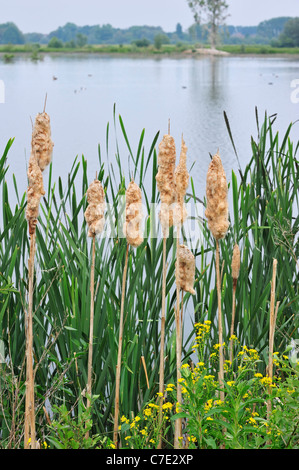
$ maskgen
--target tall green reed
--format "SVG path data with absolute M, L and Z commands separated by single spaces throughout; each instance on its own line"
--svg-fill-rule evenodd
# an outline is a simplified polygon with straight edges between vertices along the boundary
M 274 348 L 283 350 L 298 329 L 298 281 L 296 271 L 298 256 L 298 145 L 290 140 L 291 125 L 282 138 L 274 131 L 275 117 L 265 116 L 256 138 L 251 140 L 252 158 L 237 176 L 233 171 L 229 190 L 232 194 L 233 206 L 230 210 L 231 225 L 225 240 L 220 241 L 222 272 L 223 339 L 229 341 L 232 306 L 231 258 L 234 244 L 238 242 L 241 252 L 241 263 L 236 296 L 235 331 L 241 342 L 259 350 L 264 360 L 260 365 L 262 369 L 267 365 L 270 291 L 273 257 L 278 261 L 276 298 L 280 300 Z M 38 438 L 44 435 L 46 427 L 45 407 L 51 416 L 52 407 L 64 403 L 74 415 L 87 383 L 90 300 L 90 263 L 92 246 L 86 235 L 87 230 L 83 215 L 87 206 L 86 195 L 88 183 L 86 158 L 77 157 L 66 179 L 60 177 L 57 182 L 52 182 L 52 163 L 49 170 L 48 190 L 42 201 L 40 218 L 36 234 L 36 262 L 34 284 L 34 342 L 37 430 Z M 0 312 L 1 338 L 4 342 L 7 360 L 1 367 L 0 385 L 1 389 L 0 421 L 2 447 L 21 447 L 23 434 L 25 374 L 24 365 L 25 346 L 24 315 L 28 286 L 27 256 L 29 248 L 25 215 L 26 197 L 18 194 L 17 182 L 13 176 L 13 188 L 5 182 L 7 153 L 14 141 L 10 140 L 0 160 L 0 173 L 2 221 L 0 235 Z M 148 229 L 143 243 L 129 254 L 128 265 L 120 398 L 120 414 L 136 415 L 144 403 L 155 396 L 159 383 L 161 289 L 163 269 L 163 239 L 151 237 Z M 126 251 L 126 239 L 116 237 L 96 239 L 95 266 L 93 383 L 93 395 L 98 397 L 92 411 L 94 431 L 112 436 L 119 319 L 123 263 Z M 98 176 L 106 191 L 106 202 L 111 204 L 112 214 L 118 223 L 118 204 L 125 192 L 126 180 L 121 146 L 125 146 L 135 180 L 142 189 L 147 212 L 145 224 L 149 230 L 158 223 L 150 205 L 160 200 L 156 186 L 157 162 L 156 146 L 159 134 L 154 135 L 149 150 L 145 148 L 145 130 L 141 131 L 136 149 L 130 142 L 123 120 L 113 109 L 114 138 L 111 139 L 111 125 L 107 125 L 105 146 L 98 148 Z M 202 230 L 202 241 L 194 243 L 192 250 L 197 258 L 195 295 L 184 294 L 184 300 L 195 321 L 211 320 L 212 338 L 217 337 L 217 299 L 214 274 L 214 243 L 204 220 L 195 217 Z M 175 261 L 172 257 L 169 261 L 166 279 L 165 360 L 165 381 L 176 381 L 176 367 L 174 323 L 175 293 Z M 188 331 L 183 346 L 183 357 L 188 358 L 191 353 Z M 187 196 L 191 202 L 197 201 L 196 184 L 191 178 L 192 195 Z M 167 240 L 167 252 L 171 252 L 174 239 L 172 229 Z M 141 361 L 143 355 L 148 375 L 149 388 Z M 14 194 L 18 203 L 13 206 L 11 200 Z M 226 116 L 229 131 L 233 143 L 232 133 Z M 207 344 L 206 355 L 210 352 Z

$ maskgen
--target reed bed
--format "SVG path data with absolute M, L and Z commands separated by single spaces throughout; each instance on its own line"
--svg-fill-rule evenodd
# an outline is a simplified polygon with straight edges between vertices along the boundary
M 222 326 L 222 341 L 229 344 L 232 323 L 240 342 L 258 350 L 260 354 L 259 370 L 264 373 L 269 363 L 269 351 L 285 351 L 298 330 L 299 293 L 296 268 L 298 261 L 298 144 L 290 140 L 291 124 L 282 137 L 275 131 L 276 117 L 265 115 L 261 125 L 257 115 L 257 137 L 251 140 L 252 158 L 245 168 L 230 174 L 226 185 L 232 196 L 232 204 L 225 220 L 224 239 L 208 227 L 209 217 L 203 220 L 195 215 L 196 222 L 202 229 L 202 241 L 189 245 L 182 229 L 182 256 L 173 249 L 177 242 L 175 229 L 171 226 L 167 237 L 150 237 L 150 230 L 162 222 L 151 210 L 151 203 L 159 203 L 161 194 L 156 179 L 159 161 L 156 150 L 159 134 L 154 135 L 149 149 L 144 148 L 144 129 L 135 148 L 131 145 L 123 121 L 114 108 L 113 123 L 128 151 L 134 179 L 143 197 L 145 231 L 130 250 L 127 238 L 116 236 L 88 236 L 89 225 L 84 216 L 89 205 L 86 196 L 88 189 L 87 160 L 76 158 L 67 178 L 52 182 L 52 161 L 48 168 L 48 181 L 43 183 L 45 192 L 39 199 L 39 216 L 30 218 L 35 231 L 35 269 L 31 273 L 28 263 L 29 252 L 27 196 L 19 194 L 16 180 L 7 167 L 7 156 L 13 141 L 8 142 L 0 159 L 0 174 L 2 218 L 0 236 L 0 313 L 1 334 L 5 347 L 5 362 L 1 365 L 0 388 L 1 448 L 20 448 L 24 446 L 25 403 L 26 389 L 26 302 L 31 278 L 32 302 L 32 345 L 34 356 L 35 429 L 37 446 L 49 438 L 49 424 L 55 417 L 56 407 L 63 405 L 68 416 L 78 420 L 86 406 L 82 399 L 90 379 L 90 343 L 92 347 L 91 434 L 101 436 L 102 445 L 108 437 L 112 443 L 115 426 L 115 395 L 119 386 L 119 417 L 128 416 L 133 419 L 149 402 L 156 403 L 161 384 L 176 383 L 177 377 L 177 274 L 176 269 L 177 257 L 182 264 L 188 247 L 187 258 L 196 262 L 189 267 L 190 282 L 184 286 L 184 296 L 180 303 L 185 312 L 183 318 L 190 312 L 192 324 L 210 321 L 211 336 L 202 352 L 202 359 L 209 362 L 212 344 Z M 116 165 L 104 165 L 103 150 L 99 145 L 97 181 L 102 182 L 105 202 L 110 208 L 109 217 L 118 225 L 118 205 L 128 189 L 119 151 L 119 138 L 116 131 L 113 141 L 116 145 Z M 194 332 L 193 327 L 182 342 L 181 362 L 192 364 L 193 358 L 192 340 Z M 237 243 L 241 254 L 234 309 L 232 265 L 233 248 Z M 163 424 L 161 447 L 174 446 L 174 419 L 169 425 Z M 196 193 L 196 182 L 191 178 L 189 192 L 183 198 L 193 205 L 200 199 L 209 207 L 204 194 Z M 108 123 L 104 149 L 106 161 L 110 161 L 111 131 Z M 225 117 L 233 149 L 238 157 L 227 115 Z M 278 260 L 273 295 L 273 259 Z M 117 366 L 121 342 L 121 368 Z M 151 181 L 151 188 L 144 187 L 146 182 Z M 124 296 L 124 270 L 126 282 L 126 292 Z M 161 338 L 164 343 L 161 356 Z M 7 182 L 8 175 L 13 184 Z

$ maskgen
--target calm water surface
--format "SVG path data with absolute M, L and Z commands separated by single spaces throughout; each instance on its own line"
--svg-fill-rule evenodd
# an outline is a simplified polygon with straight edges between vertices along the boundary
M 106 158 L 105 146 L 107 121 L 110 121 L 111 141 L 110 162 L 114 157 L 113 105 L 116 104 L 116 110 L 123 118 L 133 152 L 136 153 L 141 130 L 145 128 L 145 152 L 149 151 L 151 141 L 157 132 L 166 133 L 169 119 L 171 123 L 171 133 L 176 138 L 178 154 L 182 132 L 188 148 L 189 165 L 195 162 L 192 172 L 199 198 L 204 195 L 206 171 L 210 160 L 209 153 L 215 153 L 219 149 L 229 180 L 232 168 L 237 171 L 238 166 L 228 135 L 223 116 L 224 110 L 228 115 L 242 168 L 251 158 L 250 135 L 256 136 L 255 106 L 258 107 L 261 122 L 265 111 L 269 114 L 278 113 L 276 128 L 282 135 L 290 122 L 299 119 L 299 105 L 291 102 L 291 81 L 299 78 L 299 60 L 288 58 L 244 57 L 210 57 L 177 59 L 94 57 L 94 56 L 51 57 L 47 55 L 42 62 L 33 63 L 30 59 L 18 58 L 11 64 L 0 63 L 0 78 L 5 84 L 5 103 L 0 105 L 0 155 L 9 137 L 16 137 L 9 155 L 10 174 L 15 173 L 21 191 L 26 189 L 26 165 L 30 155 L 31 125 L 30 117 L 34 120 L 36 113 L 42 111 L 45 97 L 47 92 L 47 112 L 51 115 L 52 137 L 55 144 L 53 156 L 53 172 L 55 180 L 60 175 L 64 182 L 76 155 L 84 155 L 88 162 L 88 178 L 93 178 L 98 167 L 98 143 L 102 146 L 104 162 Z M 128 169 L 128 154 L 119 126 L 117 130 L 124 169 Z M 293 138 L 299 138 L 299 123 L 293 128 Z

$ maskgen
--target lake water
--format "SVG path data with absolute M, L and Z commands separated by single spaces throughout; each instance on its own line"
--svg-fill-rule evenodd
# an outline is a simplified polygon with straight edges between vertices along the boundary
M 76 155 L 84 155 L 88 162 L 88 175 L 92 180 L 98 167 L 98 143 L 102 148 L 105 161 L 106 124 L 110 122 L 111 137 L 113 137 L 113 107 L 116 103 L 116 114 L 122 116 L 133 152 L 136 152 L 141 131 L 145 127 L 145 149 L 147 154 L 153 138 L 157 132 L 167 133 L 169 118 L 171 125 L 171 133 L 176 139 L 178 154 L 182 132 L 188 148 L 189 167 L 195 161 L 192 174 L 199 198 L 204 196 L 206 171 L 210 160 L 209 153 L 214 154 L 218 148 L 229 180 L 233 168 L 236 172 L 238 167 L 222 113 L 227 112 L 242 168 L 251 158 L 250 135 L 256 136 L 255 109 L 257 105 L 261 123 L 266 110 L 269 115 L 279 113 L 275 129 L 279 130 L 282 136 L 290 122 L 299 119 L 299 104 L 291 101 L 291 94 L 295 89 L 290 87 L 293 80 L 299 79 L 299 60 L 295 58 L 265 57 L 232 57 L 142 58 L 97 57 L 93 55 L 64 56 L 46 56 L 43 61 L 34 63 L 28 58 L 17 58 L 10 65 L 0 61 L 0 78 L 5 86 L 5 102 L 0 104 L 0 155 L 10 137 L 16 137 L 9 155 L 10 174 L 15 173 L 21 192 L 26 189 L 26 164 L 30 156 L 31 122 L 37 113 L 43 111 L 44 101 L 47 92 L 47 111 L 51 117 L 52 137 L 55 144 L 53 156 L 53 172 L 55 181 L 60 174 L 64 182 Z M 121 154 L 124 167 L 128 167 L 128 154 L 119 127 L 117 131 L 120 142 Z M 299 123 L 294 127 L 292 136 L 295 140 L 299 137 Z M 113 149 L 108 159 L 113 160 Z

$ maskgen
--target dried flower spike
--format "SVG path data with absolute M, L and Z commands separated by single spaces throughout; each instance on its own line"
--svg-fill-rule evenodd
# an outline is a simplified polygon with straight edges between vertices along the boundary
M 104 218 L 105 203 L 104 194 L 104 190 L 100 181 L 95 179 L 90 185 L 87 191 L 87 195 L 88 205 L 86 210 L 84 214 L 86 221 L 89 227 L 88 236 L 91 237 L 95 236 L 101 233 L 103 229 L 105 221 Z
M 195 294 L 194 286 L 195 270 L 195 258 L 191 251 L 185 245 L 181 244 L 179 247 L 178 260 L 176 264 L 176 281 L 177 285 L 183 290 L 192 294 Z
M 222 164 L 220 156 L 216 153 L 211 162 L 207 174 L 206 184 L 207 206 L 205 213 L 208 220 L 209 229 L 210 229 L 215 239 L 218 240 L 224 238 L 227 232 L 229 226 L 228 215 L 228 207 L 227 192 L 228 190 L 226 176 Z
M 42 172 L 37 162 L 35 155 L 32 152 L 29 160 L 28 171 L 28 184 L 27 197 L 26 218 L 28 222 L 29 228 L 29 234 L 32 235 L 35 230 L 39 213 L 39 206 L 41 197 L 45 194 L 43 183 L 43 179 Z
M 39 113 L 36 117 L 32 135 L 32 151 L 36 155 L 37 163 L 43 172 L 47 165 L 51 162 L 53 147 L 54 145 L 51 139 L 51 134 L 50 119 L 49 115 L 45 112 Z
M 232 264 L 232 278 L 235 280 L 237 280 L 239 276 L 240 264 L 240 250 L 238 244 L 235 244 L 233 249 Z
M 163 230 L 164 231 L 173 225 L 173 210 L 172 205 L 175 201 L 175 179 L 174 175 L 176 158 L 176 152 L 175 143 L 173 137 L 166 133 L 159 145 L 158 160 L 158 172 L 156 176 L 157 186 L 160 193 L 161 205 L 161 210 L 159 215 Z
M 187 148 L 184 141 L 182 136 L 181 151 L 180 156 L 179 163 L 175 171 L 175 185 L 177 201 L 174 218 L 175 225 L 182 224 L 185 220 L 187 216 L 186 208 L 184 203 L 184 199 L 189 182 L 189 175 L 186 164 L 187 158 Z
M 129 184 L 126 193 L 126 207 L 125 214 L 124 233 L 127 239 L 128 244 L 134 247 L 138 247 L 143 241 L 143 237 L 140 229 L 140 225 L 142 218 L 142 197 L 141 190 L 137 184 L 132 180 Z

